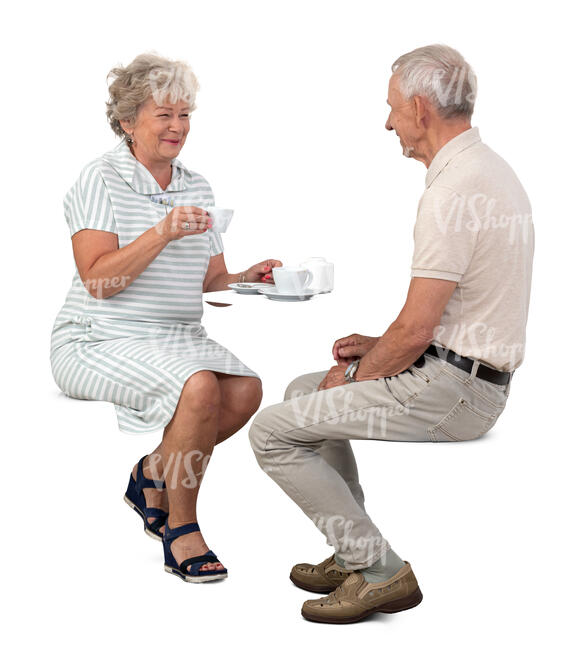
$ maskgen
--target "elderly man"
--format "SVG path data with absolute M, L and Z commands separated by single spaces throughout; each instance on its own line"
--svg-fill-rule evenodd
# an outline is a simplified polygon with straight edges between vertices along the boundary
M 478 129 L 470 127 L 476 91 L 476 76 L 460 54 L 447 46 L 431 45 L 403 55 L 393 65 L 388 90 L 389 117 L 385 128 L 399 136 L 404 155 L 423 162 L 428 169 L 415 223 L 411 281 L 403 309 L 380 338 L 355 334 L 338 340 L 333 345 L 334 368 L 296 378 L 286 390 L 285 401 L 259 412 L 250 430 L 251 442 L 259 464 L 316 524 L 336 553 L 317 565 L 299 564 L 293 567 L 290 578 L 300 588 L 330 595 L 303 603 L 302 615 L 309 620 L 333 623 L 357 622 L 375 611 L 393 613 L 416 606 L 423 599 L 411 566 L 394 552 L 364 509 L 364 497 L 350 443 L 352 439 L 447 442 L 472 440 L 485 434 L 495 423 L 506 405 L 513 373 L 523 360 L 531 278 L 534 238 L 530 203 L 524 190 L 510 166 L 481 141 Z

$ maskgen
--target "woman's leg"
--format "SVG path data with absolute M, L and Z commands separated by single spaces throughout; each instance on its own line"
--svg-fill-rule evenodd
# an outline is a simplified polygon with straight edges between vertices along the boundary
M 217 432 L 214 445 L 223 441 L 241 429 L 258 409 L 262 398 L 262 389 L 260 380 L 253 377 L 235 376 L 205 371 L 192 375 L 186 383 L 191 382 L 187 392 L 185 385 L 172 419 L 165 428 L 163 440 L 151 454 L 146 458 L 143 466 L 145 477 L 159 479 L 165 477 L 166 459 L 169 464 L 167 475 L 171 471 L 171 480 L 180 481 L 178 473 L 173 474 L 175 463 L 183 464 L 176 452 L 170 462 L 168 453 L 164 454 L 165 447 L 169 449 L 172 445 L 166 442 L 171 431 L 171 439 L 176 438 L 175 429 L 179 422 L 183 422 L 183 427 L 191 430 L 197 421 L 197 417 L 192 418 L 192 411 L 197 409 L 198 399 L 195 394 L 201 397 L 207 389 L 216 392 L 216 386 L 212 378 L 216 377 L 220 395 L 220 402 Z M 147 505 L 169 511 L 169 502 L 167 490 L 158 490 L 153 488 L 144 490 Z M 203 473 L 197 479 L 198 485 L 192 498 L 195 505 L 199 487 L 207 462 L 201 457 L 197 472 Z M 171 527 L 178 525 L 172 519 L 170 523 Z M 136 478 L 137 464 L 132 474 Z M 213 446 L 205 455 L 210 456 Z M 214 567 L 205 565 L 204 570 Z M 191 409 L 185 402 L 191 403 Z M 155 518 L 148 518 L 151 523 Z M 196 445 L 194 449 L 202 450 Z M 189 422 L 184 422 L 186 416 Z M 189 398 L 193 393 L 194 399 Z
M 196 521 L 196 504 L 199 487 L 214 445 L 228 438 L 241 428 L 258 409 L 262 398 L 261 382 L 257 378 L 237 376 L 202 371 L 193 375 L 186 381 L 175 412 L 165 430 L 162 442 L 145 460 L 144 471 L 146 477 L 158 479 L 165 477 L 167 490 L 145 489 L 145 497 L 148 506 L 170 511 L 170 527 L 175 527 L 189 521 Z M 208 549 L 200 533 L 193 533 L 180 538 L 173 543 L 172 551 L 179 564 L 185 557 L 202 554 Z M 222 568 L 221 563 L 203 565 L 202 570 Z M 173 497 L 170 491 L 180 489 Z M 132 472 L 136 478 L 137 465 Z M 172 504 L 177 501 L 178 509 Z
M 223 442 L 243 427 L 259 408 L 262 398 L 262 385 L 260 380 L 254 377 L 238 376 L 216 373 L 221 393 L 221 399 L 219 429 L 216 445 Z
M 218 382 L 213 372 L 201 371 L 189 377 L 185 383 L 173 417 L 165 429 L 162 441 L 149 459 L 147 471 L 145 461 L 145 475 L 164 476 L 169 507 L 169 525 L 173 528 L 188 523 L 197 521 L 196 507 L 199 488 L 218 435 L 219 412 L 221 395 Z M 171 544 L 171 551 L 179 564 L 188 557 L 204 554 L 208 549 L 201 532 L 185 534 Z M 200 567 L 203 571 L 223 568 L 220 563 L 209 563 Z

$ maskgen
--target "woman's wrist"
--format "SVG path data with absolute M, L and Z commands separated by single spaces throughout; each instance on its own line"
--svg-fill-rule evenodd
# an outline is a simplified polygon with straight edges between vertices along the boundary
M 169 244 L 170 240 L 168 236 L 165 232 L 162 221 L 160 223 L 152 227 L 151 231 L 158 236 L 158 240 L 162 243 L 165 248 Z

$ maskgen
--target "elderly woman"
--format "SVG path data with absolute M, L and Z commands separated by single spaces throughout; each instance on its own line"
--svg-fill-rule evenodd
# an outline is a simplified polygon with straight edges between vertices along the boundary
M 222 290 L 235 281 L 272 282 L 271 268 L 282 264 L 271 258 L 235 275 L 227 273 L 221 236 L 210 229 L 214 225 L 205 208 L 215 205 L 212 191 L 205 178 L 189 170 L 177 159 L 188 134 L 198 83 L 189 66 L 151 54 L 139 55 L 128 67 L 111 70 L 107 116 L 114 132 L 123 138 L 117 147 L 87 165 L 65 198 L 65 217 L 71 232 L 76 271 L 66 301 L 55 321 L 51 339 L 51 366 L 56 383 L 66 395 L 78 399 L 110 401 L 114 403 L 121 432 L 142 433 L 165 429 L 159 447 L 135 464 L 124 500 L 141 515 L 147 535 L 163 541 L 166 570 L 191 583 L 226 578 L 227 571 L 206 544 L 198 527 L 196 509 L 198 490 L 214 447 L 242 428 L 260 406 L 262 392 L 260 378 L 229 351 L 211 339 L 201 325 L 203 292 Z

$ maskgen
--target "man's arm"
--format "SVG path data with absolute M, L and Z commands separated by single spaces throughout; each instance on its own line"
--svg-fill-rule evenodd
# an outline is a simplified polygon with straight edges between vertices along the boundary
M 439 325 L 442 314 L 457 284 L 453 281 L 414 277 L 411 281 L 405 304 L 397 318 L 389 327 L 373 348 L 362 357 L 355 379 L 360 381 L 397 375 L 411 365 L 425 350 L 433 340 L 435 327 Z

